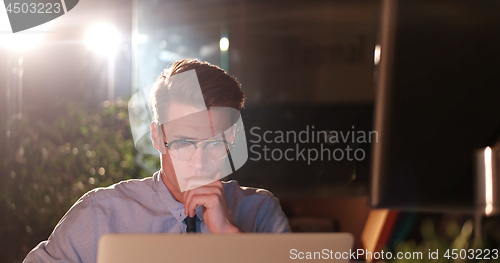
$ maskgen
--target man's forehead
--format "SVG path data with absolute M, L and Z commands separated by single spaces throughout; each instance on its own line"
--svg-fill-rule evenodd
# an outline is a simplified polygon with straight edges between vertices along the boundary
M 197 105 L 197 106 L 189 104 L 182 103 L 177 102 L 169 103 L 171 104 L 166 107 L 166 112 L 162 112 L 158 113 L 161 115 L 165 115 L 167 117 L 165 118 L 167 122 L 171 122 L 175 120 L 183 117 L 187 117 L 193 115 L 193 116 L 189 118 L 203 118 L 204 113 L 202 112 L 206 112 L 207 108 L 202 105 Z M 205 113 L 206 116 L 208 116 L 208 113 Z
M 239 111 L 231 108 L 221 107 L 217 107 L 206 110 L 201 110 L 192 106 L 179 104 L 177 104 L 170 107 L 172 111 L 168 112 L 168 122 L 164 124 L 165 132 L 167 137 L 171 137 L 199 139 L 204 139 L 213 137 L 229 129 L 237 120 L 239 116 Z
M 186 126 L 180 127 L 164 126 L 165 135 L 168 140 L 186 139 L 197 140 L 204 140 L 216 137 L 220 137 L 220 134 L 214 134 L 210 127 L 204 127 L 200 128 L 199 126 Z

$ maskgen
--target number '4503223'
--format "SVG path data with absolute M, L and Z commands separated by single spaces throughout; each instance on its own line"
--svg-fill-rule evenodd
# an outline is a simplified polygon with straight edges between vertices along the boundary
M 59 3 L 9 3 L 6 8 L 7 13 L 17 13 L 15 14 L 21 13 L 25 13 L 23 14 L 30 13 L 36 14 L 45 13 L 58 13 L 62 12 L 61 4 Z

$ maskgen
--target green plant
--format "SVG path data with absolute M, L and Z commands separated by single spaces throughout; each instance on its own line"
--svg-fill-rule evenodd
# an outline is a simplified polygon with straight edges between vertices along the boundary
M 139 154 L 135 149 L 130 130 L 126 103 L 120 100 L 114 103 L 107 102 L 102 110 L 95 112 L 86 110 L 80 105 L 68 104 L 66 110 L 52 122 L 48 123 L 44 121 L 35 119 L 26 114 L 15 123 L 12 144 L 16 146 L 4 162 L 0 198 L 0 235 L 2 239 L 0 246 L 0 258 L 2 262 L 20 262 L 29 251 L 42 240 L 46 240 L 56 224 L 79 197 L 95 187 L 108 186 L 121 180 L 151 176 L 152 172 L 144 167 L 158 168 L 159 164 L 157 157 Z
M 461 227 L 455 220 L 446 221 L 444 235 L 438 235 L 436 231 L 432 220 L 428 219 L 421 223 L 420 230 L 422 241 L 418 243 L 414 240 L 400 241 L 392 252 L 393 258 L 384 261 L 394 263 L 418 262 L 453 263 L 461 263 L 478 262 L 482 263 L 491 262 L 500 262 L 500 253 L 495 260 L 492 251 L 494 249 L 500 250 L 498 247 L 492 247 L 483 241 L 478 242 L 474 242 L 473 237 L 473 225 L 472 220 L 468 220 Z M 408 258 L 396 258 L 396 253 L 403 253 L 403 257 L 407 252 Z M 485 260 L 486 248 L 490 251 L 489 256 Z M 482 252 L 480 256 L 478 252 Z M 420 254 L 420 258 L 416 257 Z

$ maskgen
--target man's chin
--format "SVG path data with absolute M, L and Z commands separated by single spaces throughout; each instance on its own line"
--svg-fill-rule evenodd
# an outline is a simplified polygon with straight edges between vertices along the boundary
M 185 191 L 189 190 L 206 185 L 211 183 L 217 180 L 217 179 L 214 178 L 214 175 L 210 175 L 212 176 L 196 176 L 184 179 L 183 180 L 184 184 L 183 184 L 185 189 L 183 190 L 182 188 L 181 190 Z

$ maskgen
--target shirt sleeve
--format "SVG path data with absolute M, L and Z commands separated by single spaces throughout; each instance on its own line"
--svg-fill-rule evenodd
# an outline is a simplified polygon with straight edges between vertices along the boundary
M 291 232 L 289 225 L 289 222 L 280 205 L 278 201 L 273 195 L 268 196 L 264 204 L 259 211 L 257 218 L 257 227 L 256 232 L 263 233 L 287 233 Z
M 40 243 L 29 253 L 23 262 L 25 263 L 38 262 L 96 262 L 97 245 L 99 237 L 98 229 L 99 225 L 99 220 L 91 191 L 80 198 L 69 210 L 58 223 L 50 236 L 47 240 Z

